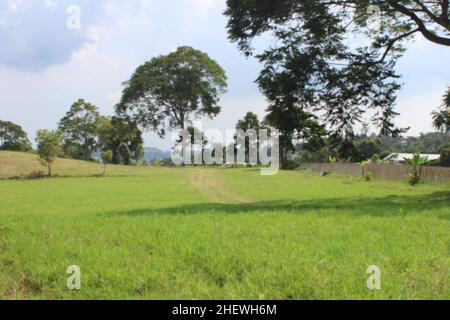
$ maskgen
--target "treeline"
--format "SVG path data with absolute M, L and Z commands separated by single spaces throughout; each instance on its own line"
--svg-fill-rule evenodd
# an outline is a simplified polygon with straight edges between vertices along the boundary
M 93 153 L 99 150 L 103 163 L 130 165 L 139 163 L 144 153 L 144 142 L 141 131 L 133 121 L 124 117 L 116 116 L 110 117 L 102 116 L 95 105 L 80 99 L 74 103 L 66 114 L 59 122 L 57 130 L 38 130 L 36 137 L 37 148 L 36 152 L 39 156 L 42 164 L 48 167 L 48 174 L 52 175 L 52 164 L 56 158 L 61 157 L 90 161 L 99 161 L 93 158 Z M 8 121 L 0 121 L 0 150 L 8 151 L 29 152 L 34 151 L 25 131 L 18 125 Z
M 450 166 L 450 134 L 446 133 L 437 132 L 422 134 L 418 137 L 396 137 L 369 135 L 362 133 L 358 135 L 353 135 L 337 140 L 332 137 L 324 147 L 316 151 L 309 151 L 304 149 L 302 144 L 297 145 L 298 161 L 303 162 L 328 162 L 333 161 L 340 162 L 359 163 L 363 161 L 372 160 L 376 162 L 384 158 L 393 153 L 433 154 L 441 154 L 441 160 L 431 164 L 446 166 Z
M 54 131 L 40 130 L 37 135 L 37 151 L 43 163 L 48 165 L 50 174 L 52 163 L 56 157 L 61 156 L 90 161 L 94 152 L 100 151 L 102 162 L 129 165 L 139 163 L 144 153 L 142 130 L 153 131 L 163 138 L 171 131 L 196 131 L 192 126 L 193 121 L 205 117 L 212 119 L 221 112 L 220 97 L 227 89 L 227 76 L 222 67 L 205 53 L 189 47 L 180 47 L 175 51 L 167 55 L 156 57 L 138 67 L 129 80 L 124 83 L 121 100 L 115 107 L 115 116 L 107 117 L 100 115 L 96 106 L 81 99 L 73 104 Z M 295 91 L 304 85 L 290 80 L 291 71 L 281 75 L 272 74 L 275 70 L 271 65 L 279 62 L 279 55 L 274 55 L 258 81 L 261 89 L 270 102 L 265 118 L 260 122 L 254 113 L 249 113 L 236 125 L 236 129 L 246 130 L 251 129 L 274 128 L 280 131 L 280 164 L 283 169 L 295 168 L 298 161 L 320 161 L 359 162 L 374 158 L 379 159 L 390 153 L 408 152 L 442 153 L 442 165 L 446 165 L 450 148 L 447 134 L 450 130 L 450 87 L 445 94 L 442 104 L 433 114 L 434 127 L 444 134 L 430 134 L 415 138 L 400 138 L 408 129 L 395 129 L 391 120 L 397 114 L 386 104 L 382 117 L 376 119 L 375 128 L 380 129 L 378 135 L 369 135 L 367 124 L 361 134 L 355 134 L 354 125 L 361 117 L 349 118 L 342 105 L 356 109 L 361 85 L 356 86 L 356 92 L 345 92 L 343 100 L 333 99 L 334 93 L 328 89 L 320 100 L 330 99 L 330 119 L 323 119 L 314 112 L 306 111 L 305 106 L 320 106 L 313 89 Z M 2 122 L 0 126 L 0 148 L 4 150 L 31 151 L 31 144 L 20 126 L 9 122 Z M 388 99 L 376 93 L 383 100 L 375 103 L 381 107 Z M 364 84 L 369 86 L 373 78 L 364 76 Z M 191 141 L 193 145 L 198 143 L 203 151 L 204 141 Z M 338 125 L 340 130 L 332 130 Z M 171 161 L 158 162 L 165 164 Z M 250 143 L 246 142 L 247 150 Z

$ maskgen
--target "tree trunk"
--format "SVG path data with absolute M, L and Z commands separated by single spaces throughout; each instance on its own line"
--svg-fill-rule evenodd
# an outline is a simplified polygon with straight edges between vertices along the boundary
M 184 139 L 185 124 L 184 115 L 182 114 L 181 113 L 180 118 L 182 134 L 181 138 L 182 140 L 182 148 L 181 152 L 182 160 L 182 165 L 184 168 L 185 164 L 185 151 L 186 143 Z

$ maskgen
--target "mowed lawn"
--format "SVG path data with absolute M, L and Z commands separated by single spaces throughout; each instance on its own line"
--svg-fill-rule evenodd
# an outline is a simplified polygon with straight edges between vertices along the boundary
M 404 182 L 366 181 L 355 178 L 333 175 L 324 178 L 312 173 L 282 172 L 272 177 L 261 176 L 258 169 L 152 168 L 141 172 L 136 176 L 78 177 L 35 180 L 0 180 L 0 298 L 13 299 L 239 299 L 450 299 L 450 185 L 411 187 Z M 68 291 L 66 268 L 74 264 L 81 268 L 82 289 L 78 291 Z M 378 264 L 382 272 L 382 289 L 373 291 L 367 289 L 367 267 Z

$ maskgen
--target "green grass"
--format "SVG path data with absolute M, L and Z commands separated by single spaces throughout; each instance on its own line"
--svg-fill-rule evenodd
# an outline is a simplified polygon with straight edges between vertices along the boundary
M 154 169 L 147 170 L 142 176 L 66 178 L 35 180 L 0 181 L 0 298 L 9 299 L 253 299 L 448 299 L 450 295 L 450 185 L 409 187 L 405 182 L 365 181 L 355 178 L 333 175 L 322 178 L 314 174 L 295 172 L 281 172 L 275 177 L 262 177 L 256 169 Z M 79 265 L 82 272 L 82 289 L 76 292 L 66 289 L 66 268 L 71 265 Z M 380 265 L 382 272 L 382 290 L 367 290 L 368 265 Z

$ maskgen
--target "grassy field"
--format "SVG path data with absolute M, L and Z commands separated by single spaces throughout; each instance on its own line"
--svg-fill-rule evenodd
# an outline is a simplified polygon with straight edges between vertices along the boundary
M 448 299 L 450 295 L 450 185 L 421 185 L 412 188 L 403 182 L 365 181 L 355 178 L 333 175 L 323 178 L 311 173 L 281 172 L 274 177 L 260 176 L 258 169 L 223 169 L 185 168 L 175 169 L 110 167 L 108 177 L 91 177 L 103 171 L 100 165 L 59 160 L 58 174 L 66 176 L 85 176 L 34 180 L 0 180 L 0 299 L 105 299 L 109 298 L 166 299 Z M 80 266 L 82 274 L 82 290 L 70 292 L 66 287 L 66 268 L 71 265 Z M 366 289 L 367 269 L 371 264 L 380 266 L 382 273 L 382 289 L 373 291 Z M 0 153 L 0 168 L 4 178 L 12 170 L 4 159 L 25 156 Z M 32 169 L 17 169 L 13 176 L 27 175 Z
M 41 165 L 36 155 L 29 153 L 6 152 L 0 151 L 0 179 L 12 179 L 29 178 L 35 176 L 47 175 L 47 168 Z M 54 164 L 54 175 L 61 177 L 81 177 L 102 175 L 104 169 L 102 164 L 66 159 L 57 159 Z M 107 172 L 109 176 L 139 176 L 149 174 L 149 167 L 136 167 L 107 165 Z

